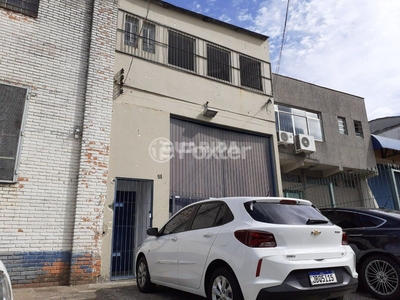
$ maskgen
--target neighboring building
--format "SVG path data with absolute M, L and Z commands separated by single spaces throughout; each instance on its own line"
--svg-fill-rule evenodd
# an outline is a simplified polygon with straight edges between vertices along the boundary
M 394 116 L 377 119 L 370 121 L 369 124 L 372 136 L 372 141 L 376 159 L 378 166 L 378 176 L 369 180 L 369 184 L 375 196 L 380 207 L 383 207 L 393 209 L 400 209 L 400 116 Z
M 18 1 L 0 0 L 0 211 L 0 258 L 6 264 L 14 286 L 39 286 L 95 282 L 100 274 L 100 252 L 103 227 L 102 220 L 108 175 L 108 162 L 112 105 L 117 8 L 116 1 L 102 0 L 73 1 L 57 0 L 48 1 L 32 0 Z
M 358 206 L 371 205 L 367 200 L 374 202 L 367 185 L 365 179 L 375 174 L 367 169 L 375 167 L 375 163 L 365 106 L 364 99 L 356 96 L 322 87 L 316 85 L 291 78 L 273 74 L 276 127 L 278 134 L 279 154 L 284 195 L 289 196 L 309 199 L 319 206 L 345 205 Z
M 278 195 L 281 188 L 273 108 L 268 37 L 159 1 L 131 1 L 119 1 L 118 24 L 115 67 L 116 80 L 115 84 L 116 92 L 113 106 L 109 177 L 104 216 L 105 232 L 102 245 L 102 276 L 116 279 L 134 275 L 133 259 L 137 245 L 142 241 L 148 226 L 160 226 L 178 209 L 184 205 L 197 200 L 212 197 L 249 195 L 253 196 Z M 121 82 L 123 91 L 120 95 Z

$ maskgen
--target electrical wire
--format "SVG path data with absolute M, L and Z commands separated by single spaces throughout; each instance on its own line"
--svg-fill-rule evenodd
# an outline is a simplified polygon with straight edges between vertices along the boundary
M 289 10 L 290 0 L 288 0 L 287 3 L 285 18 L 284 26 L 282 36 L 280 50 L 279 54 L 276 68 L 275 73 L 277 75 L 279 75 L 280 67 L 282 56 L 284 46 L 285 42 L 286 29 L 287 25 L 288 16 L 289 14 Z M 273 89 L 276 84 L 277 77 L 276 75 L 273 83 L 272 87 Z

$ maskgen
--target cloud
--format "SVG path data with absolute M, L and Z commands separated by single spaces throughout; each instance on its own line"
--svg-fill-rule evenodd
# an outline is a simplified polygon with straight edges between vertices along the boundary
M 374 118 L 393 115 L 400 115 L 400 83 L 400 62 L 397 58 L 400 51 L 400 22 L 398 17 L 400 13 L 400 2 L 390 1 L 355 0 L 351 1 L 337 0 L 313 0 L 305 1 L 295 0 L 290 2 L 289 15 L 286 31 L 286 38 L 279 73 L 338 90 L 364 97 L 369 118 Z M 287 1 L 273 0 L 261 3 L 257 11 L 253 25 L 255 30 L 270 36 L 271 60 L 276 65 L 280 46 Z

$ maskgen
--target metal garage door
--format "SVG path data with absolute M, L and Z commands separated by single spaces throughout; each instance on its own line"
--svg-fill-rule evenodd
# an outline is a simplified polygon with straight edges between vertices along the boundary
M 247 133 L 234 131 L 173 118 L 171 122 L 171 140 L 173 148 L 173 156 L 170 162 L 171 170 L 171 199 L 182 198 L 204 199 L 211 197 L 240 196 L 275 196 L 275 181 L 273 173 L 271 138 L 266 136 L 260 136 Z

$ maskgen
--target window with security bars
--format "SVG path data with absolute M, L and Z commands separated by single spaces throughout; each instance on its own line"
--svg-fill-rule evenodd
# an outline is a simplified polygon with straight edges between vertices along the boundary
M 0 0 L 0 7 L 1 7 L 17 12 L 36 18 L 38 16 L 39 4 L 40 0 Z
M 342 117 L 338 117 L 338 121 L 339 133 L 343 135 L 347 135 L 348 133 L 347 128 L 346 119 Z
M 139 19 L 126 15 L 125 23 L 124 44 L 130 46 L 137 48 L 138 44 L 139 21 Z
M 207 75 L 215 78 L 230 82 L 230 51 L 225 50 L 219 47 L 213 45 L 207 44 Z
M 169 31 L 168 36 L 168 63 L 172 65 L 192 71 L 196 70 L 195 69 L 195 39 L 189 36 L 173 31 Z
M 240 81 L 242 86 L 248 87 L 260 90 L 262 90 L 262 85 L 261 66 L 261 62 L 241 55 L 239 59 L 240 67 Z
M 359 121 L 354 121 L 354 125 L 356 136 L 362 138 L 364 137 L 363 132 L 362 123 Z
M 143 50 L 144 51 L 152 53 L 155 53 L 155 25 L 150 23 L 145 22 L 144 24 L 143 22 L 142 34 L 143 38 L 142 42 Z
M 0 162 L 0 182 L 16 182 L 16 171 L 18 164 L 18 160 L 20 144 L 20 140 L 27 93 L 27 89 L 3 84 L 0 84 Z

